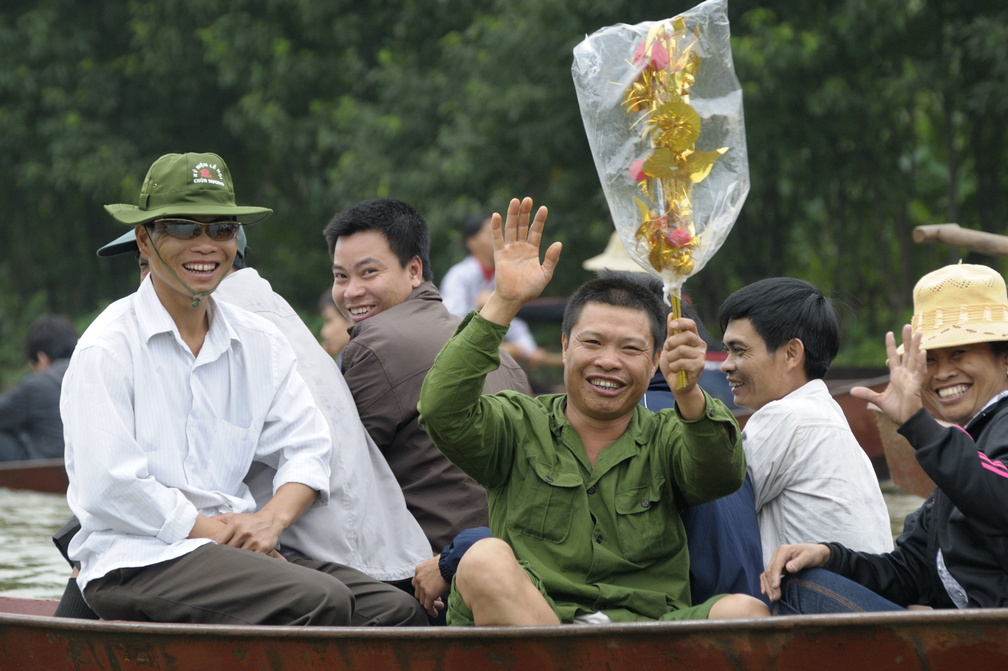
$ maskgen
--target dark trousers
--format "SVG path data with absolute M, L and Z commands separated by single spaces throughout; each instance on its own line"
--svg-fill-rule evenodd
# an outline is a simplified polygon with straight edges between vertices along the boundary
M 261 554 L 211 543 L 176 559 L 145 567 L 119 569 L 89 582 L 84 591 L 85 599 L 102 619 L 184 623 L 331 626 L 416 626 L 427 624 L 426 615 L 415 598 L 349 567 L 330 562 L 313 561 L 292 555 L 288 562 Z

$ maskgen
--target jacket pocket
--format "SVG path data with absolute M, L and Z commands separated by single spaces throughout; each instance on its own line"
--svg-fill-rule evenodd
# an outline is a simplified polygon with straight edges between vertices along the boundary
M 659 477 L 646 484 L 617 490 L 615 500 L 617 527 L 620 546 L 625 557 L 630 561 L 636 563 L 648 562 L 666 554 L 671 551 L 670 541 L 673 535 L 670 530 L 677 520 L 668 519 L 671 514 L 662 503 L 664 477 Z
M 529 467 L 520 486 L 514 489 L 515 493 L 509 501 L 509 516 L 516 531 L 533 538 L 558 543 L 565 541 L 570 532 L 577 496 L 584 491 L 581 474 L 562 471 L 559 464 L 547 463 L 530 457 L 527 461 Z

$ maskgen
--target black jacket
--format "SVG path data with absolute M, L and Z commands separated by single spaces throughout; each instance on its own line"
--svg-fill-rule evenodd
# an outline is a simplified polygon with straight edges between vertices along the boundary
M 894 551 L 883 555 L 854 552 L 838 544 L 830 543 L 831 555 L 827 568 L 859 583 L 900 605 L 923 604 L 938 608 L 955 607 L 938 574 L 937 553 L 940 548 L 947 570 L 965 591 L 970 607 L 1008 607 L 1008 398 L 1004 398 L 972 420 L 965 428 L 941 426 L 922 409 L 898 429 L 915 448 L 918 462 L 938 486 L 922 507 L 909 516 Z

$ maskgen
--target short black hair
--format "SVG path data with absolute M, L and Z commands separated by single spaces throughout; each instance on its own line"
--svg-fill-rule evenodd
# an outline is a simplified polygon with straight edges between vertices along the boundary
M 637 282 L 624 277 L 602 277 L 588 281 L 576 290 L 566 303 L 562 323 L 562 332 L 565 337 L 570 338 L 571 330 L 577 322 L 584 307 L 589 303 L 597 303 L 642 311 L 646 314 L 650 323 L 653 342 L 652 356 L 658 352 L 664 344 L 666 332 L 665 321 L 667 310 L 662 301 L 653 291 Z
M 597 271 L 597 277 L 604 278 L 619 277 L 641 285 L 648 289 L 661 298 L 661 305 L 663 312 L 663 320 L 667 322 L 667 318 L 671 311 L 671 306 L 664 301 L 664 282 L 656 276 L 649 273 L 634 271 L 623 271 L 607 269 Z M 700 315 L 688 296 L 683 295 L 680 302 L 681 316 L 691 320 L 696 324 L 698 333 L 707 345 L 708 349 L 723 350 L 722 344 L 709 334 Z
M 38 361 L 38 352 L 44 353 L 53 361 L 70 357 L 74 351 L 78 338 L 77 332 L 71 321 L 66 317 L 61 315 L 43 314 L 35 319 L 30 325 L 26 339 L 25 352 L 27 360 L 34 364 Z
M 426 221 L 412 206 L 394 199 L 381 198 L 362 201 L 335 214 L 324 228 L 323 233 L 328 246 L 329 256 L 333 256 L 338 238 L 368 231 L 379 231 L 386 239 L 390 249 L 405 268 L 414 257 L 421 259 L 423 280 L 431 281 L 433 277 L 429 262 L 430 248 L 430 237 Z
M 490 219 L 492 215 L 482 212 L 477 212 L 467 216 L 463 220 L 461 230 L 462 235 L 461 239 L 463 246 L 482 229 L 486 221 Z
M 323 313 L 328 307 L 336 308 L 336 304 L 332 296 L 332 293 L 331 289 L 323 292 L 320 296 L 317 303 L 317 308 L 319 313 Z
M 990 341 L 990 345 L 993 353 L 996 356 L 1000 356 L 1004 354 L 1008 354 L 1008 340 L 1001 340 L 999 341 Z
M 748 319 L 756 332 L 764 341 L 768 352 L 772 353 L 793 338 L 801 340 L 805 349 L 804 371 L 808 379 L 823 379 L 839 350 L 839 327 L 837 315 L 830 301 L 812 284 L 795 278 L 780 277 L 761 280 L 746 286 L 730 295 L 719 308 L 718 319 L 722 334 L 731 320 Z

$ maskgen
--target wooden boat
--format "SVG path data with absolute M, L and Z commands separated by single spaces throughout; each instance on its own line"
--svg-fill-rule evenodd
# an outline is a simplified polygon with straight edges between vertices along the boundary
M 39 492 L 65 494 L 68 486 L 68 479 L 63 458 L 0 462 L 0 487 L 30 490 Z
M 1008 609 L 785 617 L 738 621 L 625 624 L 520 628 L 461 628 L 387 629 L 273 627 L 129 623 L 64 619 L 24 613 L 51 610 L 51 602 L 9 598 L 0 600 L 0 668 L 43 669 L 48 671 L 113 669 L 123 671 L 159 669 L 345 671 L 474 671 L 512 669 L 547 671 L 622 669 L 641 671 L 687 668 L 709 671 L 847 671 L 866 668 L 875 671 L 989 669 L 1008 669 Z

